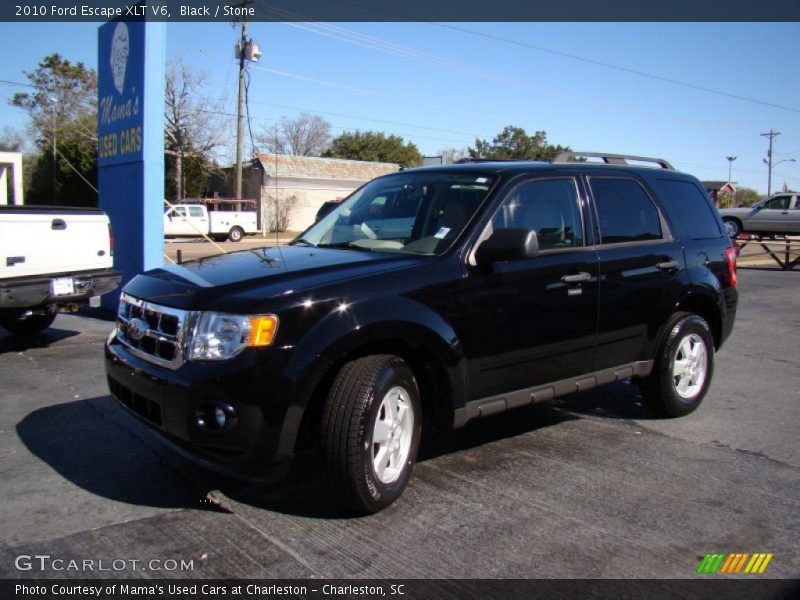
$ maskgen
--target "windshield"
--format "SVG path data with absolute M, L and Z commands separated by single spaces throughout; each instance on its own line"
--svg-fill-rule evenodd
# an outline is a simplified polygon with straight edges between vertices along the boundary
M 294 242 L 323 247 L 338 247 L 429 255 L 438 254 L 447 249 L 463 229 L 491 188 L 494 178 L 482 175 L 440 172 L 409 172 L 376 179 L 363 186 Z

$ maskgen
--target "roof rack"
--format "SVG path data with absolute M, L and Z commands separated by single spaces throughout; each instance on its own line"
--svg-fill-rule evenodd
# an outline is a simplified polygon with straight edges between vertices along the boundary
M 523 159 L 501 158 L 462 158 L 451 164 L 486 163 L 505 162 L 531 162 L 532 159 Z
M 558 154 L 552 162 L 557 163 L 577 162 L 580 158 L 600 158 L 605 164 L 618 165 L 630 165 L 630 161 L 653 163 L 662 169 L 675 171 L 674 167 L 664 159 L 658 158 L 596 152 L 569 151 L 565 151 Z

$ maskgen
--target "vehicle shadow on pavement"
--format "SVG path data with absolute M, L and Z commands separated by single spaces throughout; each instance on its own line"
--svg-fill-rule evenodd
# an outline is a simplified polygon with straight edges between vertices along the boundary
M 286 477 L 275 482 L 247 483 L 217 475 L 187 461 L 161 442 L 148 428 L 116 404 L 109 395 L 45 407 L 30 413 L 15 427 L 19 437 L 28 449 L 63 478 L 91 493 L 111 500 L 142 506 L 236 512 L 236 502 L 265 510 L 300 517 L 323 519 L 349 519 L 361 516 L 337 506 L 328 492 L 316 450 L 309 450 L 298 455 Z M 606 390 L 595 390 L 473 421 L 457 431 L 443 431 L 424 425 L 418 459 L 421 463 L 580 419 L 580 414 L 620 419 L 653 418 L 632 385 L 617 384 Z
M 222 509 L 206 498 L 207 490 L 212 489 L 210 475 L 173 453 L 140 423 L 115 404 L 110 395 L 53 405 L 33 411 L 17 424 L 16 432 L 28 450 L 69 482 L 93 494 L 116 501 L 135 505 L 165 508 L 189 508 L 218 511 Z
M 31 335 L 17 335 L 7 334 L 0 329 L 0 354 L 15 352 L 24 352 L 34 348 L 45 348 L 57 342 L 79 335 L 81 332 L 68 329 L 60 329 L 56 327 L 51 327 L 39 333 Z
M 646 404 L 636 384 L 629 380 L 625 380 L 586 391 L 565 396 L 552 401 L 553 406 L 572 413 L 600 418 L 622 420 L 658 420 L 659 418 Z
M 221 492 L 231 499 L 257 508 L 294 516 L 324 519 L 346 519 L 364 517 L 359 514 L 337 507 L 327 489 L 316 451 L 309 451 L 296 458 L 291 470 L 284 480 L 268 484 L 242 485 L 220 488 Z M 423 462 L 529 433 L 579 418 L 543 405 L 527 407 L 472 422 L 460 429 L 453 431 L 437 430 L 428 424 L 424 425 L 417 462 Z

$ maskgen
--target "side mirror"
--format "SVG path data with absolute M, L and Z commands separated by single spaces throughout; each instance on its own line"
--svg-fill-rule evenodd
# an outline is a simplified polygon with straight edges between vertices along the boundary
M 508 228 L 495 230 L 489 238 L 480 245 L 476 252 L 476 260 L 479 265 L 489 265 L 496 262 L 521 260 L 535 257 L 538 253 L 538 239 L 535 231 L 521 228 Z

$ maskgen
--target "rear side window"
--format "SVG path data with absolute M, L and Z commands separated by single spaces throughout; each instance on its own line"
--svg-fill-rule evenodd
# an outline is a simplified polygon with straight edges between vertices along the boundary
M 715 211 L 705 193 L 700 190 L 697 185 L 690 182 L 676 180 L 658 179 L 656 183 L 656 189 L 663 203 L 667 203 L 676 210 L 669 211 L 670 217 L 680 219 L 689 237 L 694 240 L 720 238 L 722 234 Z
M 607 244 L 657 240 L 662 238 L 661 220 L 658 212 L 652 201 L 639 183 L 630 179 L 600 178 L 591 178 L 590 183 L 598 217 L 602 244 Z

